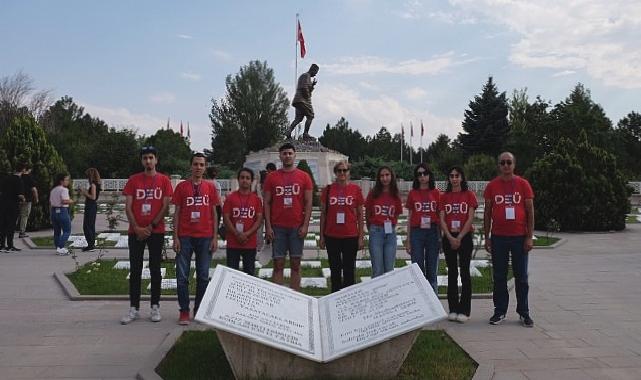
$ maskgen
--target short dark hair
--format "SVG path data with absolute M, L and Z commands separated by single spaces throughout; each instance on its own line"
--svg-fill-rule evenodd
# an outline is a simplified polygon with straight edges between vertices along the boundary
M 24 163 L 20 162 L 22 163 L 17 163 L 16 166 L 15 171 L 17 172 L 21 172 L 28 168 L 28 165 L 25 163 Z
M 54 177 L 54 182 L 53 187 L 57 187 L 69 174 L 67 173 L 57 173 Z
M 242 172 L 246 172 L 249 173 L 252 181 L 254 180 L 254 172 L 250 168 L 244 167 L 237 172 L 237 179 L 239 179 L 240 175 Z
M 211 178 L 215 178 L 217 176 L 218 172 L 217 168 L 215 166 L 211 166 L 206 169 L 207 176 Z
M 190 163 L 193 163 L 194 158 L 204 158 L 206 162 L 206 157 L 203 153 L 199 152 L 196 152 L 192 154 L 190 161 Z
M 273 171 L 277 170 L 277 168 L 275 164 L 271 162 L 266 165 L 266 170 L 269 171 Z
M 279 152 L 282 152 L 284 150 L 291 149 L 295 152 L 296 150 L 293 144 L 292 144 L 288 142 L 279 147 Z
M 154 156 L 154 157 L 158 158 L 158 153 L 157 149 L 153 146 L 143 146 L 140 151 L 140 155 L 141 159 L 145 154 L 153 154 Z

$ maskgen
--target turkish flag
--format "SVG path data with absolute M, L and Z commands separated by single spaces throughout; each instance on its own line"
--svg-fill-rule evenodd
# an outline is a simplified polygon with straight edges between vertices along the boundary
M 306 50 L 304 37 L 303 35 L 302 28 L 300 24 L 300 21 L 297 21 L 297 39 L 300 44 L 300 50 L 301 58 L 304 58 L 306 54 Z

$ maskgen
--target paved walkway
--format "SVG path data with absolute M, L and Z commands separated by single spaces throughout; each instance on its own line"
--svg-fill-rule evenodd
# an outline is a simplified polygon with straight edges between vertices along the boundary
M 493 363 L 495 371 L 494 379 L 641 379 L 641 225 L 632 225 L 623 233 L 564 235 L 568 242 L 555 250 L 535 250 L 530 261 L 531 283 L 531 310 L 537 326 L 527 330 L 518 324 L 516 315 L 513 311 L 501 327 L 486 324 L 492 310 L 491 300 L 474 300 L 472 320 L 465 325 L 443 322 L 439 324 L 480 363 Z M 127 302 L 84 301 L 80 302 L 68 301 L 52 277 L 54 271 L 71 271 L 74 265 L 72 258 L 55 256 L 52 250 L 33 250 L 15 254 L 0 253 L 0 379 L 24 378 L 35 379 L 68 378 L 133 378 L 144 361 L 171 330 L 175 329 L 176 302 L 162 302 L 164 321 L 152 323 L 144 319 L 122 327 L 118 321 L 127 308 Z M 147 311 L 144 306 L 141 310 L 146 317 Z

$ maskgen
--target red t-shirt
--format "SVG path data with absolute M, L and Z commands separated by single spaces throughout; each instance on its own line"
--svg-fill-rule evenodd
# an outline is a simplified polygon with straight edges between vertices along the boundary
M 235 228 L 238 223 L 243 224 L 243 231 L 247 231 L 255 224 L 259 214 L 263 214 L 263 209 L 262 202 L 258 196 L 252 192 L 246 195 L 242 194 L 238 191 L 234 191 L 226 197 L 223 208 L 223 214 L 228 214 L 232 225 Z M 230 231 L 226 234 L 228 248 L 245 249 L 255 249 L 257 246 L 257 231 L 252 234 L 244 245 L 239 243 L 234 233 Z
M 383 192 L 378 198 L 372 198 L 372 189 L 368 195 L 366 201 L 365 206 L 369 212 L 369 223 L 373 225 L 383 226 L 386 219 L 387 220 L 391 220 L 393 225 L 397 224 L 397 218 L 402 212 L 402 203 L 400 197 L 394 197 L 387 192 Z
M 440 199 L 440 194 L 439 190 L 435 188 L 436 189 L 413 189 L 409 192 L 406 203 L 406 207 L 410 212 L 410 227 L 420 227 L 421 223 L 421 217 L 430 217 L 430 223 L 438 223 L 438 206 Z
M 179 237 L 196 237 L 200 238 L 213 237 L 214 228 L 213 207 L 219 203 L 218 193 L 215 187 L 211 182 L 203 181 L 198 185 L 194 185 L 191 180 L 186 180 L 177 185 L 173 196 L 172 203 L 180 207 L 178 234 Z
M 444 211 L 444 217 L 448 230 L 454 232 L 461 231 L 467 220 L 471 211 L 479 206 L 475 195 L 472 191 L 466 190 L 468 191 L 450 192 L 446 192 L 441 195 L 441 199 L 439 205 L 439 211 Z
M 512 180 L 506 181 L 498 177 L 491 181 L 487 186 L 484 193 L 484 199 L 492 202 L 492 235 L 505 236 L 524 236 L 527 232 L 526 224 L 527 222 L 525 206 L 525 200 L 534 198 L 533 191 L 528 181 L 518 176 L 513 176 Z M 514 214 L 512 219 L 508 219 L 507 216 L 512 217 L 510 208 L 513 208 Z
M 130 176 L 123 191 L 124 196 L 133 196 L 132 209 L 136 223 L 141 227 L 145 227 L 151 224 L 151 223 L 163 206 L 163 199 L 167 197 L 171 198 L 173 193 L 171 182 L 169 178 L 163 174 L 157 173 L 153 176 L 147 176 L 142 172 Z M 153 228 L 152 233 L 165 233 L 164 216 L 155 228 Z M 134 233 L 133 227 L 130 223 L 129 229 L 129 233 Z
M 305 172 L 297 168 L 292 171 L 288 172 L 281 169 L 271 173 L 267 177 L 264 184 L 264 191 L 269 191 L 271 194 L 271 222 L 272 226 L 288 228 L 295 228 L 303 225 L 304 213 L 304 195 L 306 190 L 313 190 L 313 185 L 310 176 Z
M 364 203 L 361 188 L 357 185 L 349 183 L 345 187 L 334 183 L 329 186 L 329 204 L 326 200 L 327 196 L 327 188 L 323 189 L 321 196 L 321 202 L 326 205 L 326 218 L 324 234 L 331 237 L 340 238 L 356 237 L 359 235 L 358 226 L 358 219 L 357 208 Z M 342 223 L 339 223 L 338 214 L 343 214 L 342 218 Z

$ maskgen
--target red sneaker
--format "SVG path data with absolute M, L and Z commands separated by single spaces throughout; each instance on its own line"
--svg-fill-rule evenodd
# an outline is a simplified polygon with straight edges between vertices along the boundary
M 190 324 L 190 318 L 189 311 L 180 311 L 179 319 L 178 324 L 181 325 L 185 326 Z

